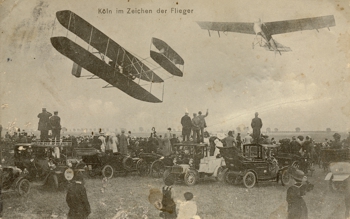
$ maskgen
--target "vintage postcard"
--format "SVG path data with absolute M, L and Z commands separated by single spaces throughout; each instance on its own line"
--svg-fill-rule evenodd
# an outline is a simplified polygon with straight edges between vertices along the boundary
M 0 108 L 2 176 L 2 218 L 73 218 L 78 216 L 92 218 L 329 218 L 348 218 L 350 196 L 347 186 L 350 169 L 348 165 L 350 137 L 350 74 L 350 2 L 345 0 L 306 0 L 190 1 L 143 1 L 139 0 L 73 1 L 57 1 L 39 0 L 19 1 L 1 0 L 0 5 L 0 92 Z M 86 191 L 89 209 L 71 210 L 79 206 L 76 200 L 85 200 L 78 191 Z M 83 171 L 83 184 L 75 183 Z M 54 185 L 54 189 L 43 187 L 46 181 Z M 297 150 L 293 149 L 293 140 L 298 142 Z M 293 193 L 303 194 L 292 200 Z M 307 192 L 301 189 L 304 182 Z

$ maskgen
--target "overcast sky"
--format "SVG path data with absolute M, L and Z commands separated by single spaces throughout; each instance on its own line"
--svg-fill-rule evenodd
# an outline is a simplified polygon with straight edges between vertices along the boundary
M 164 130 L 168 127 L 180 128 L 180 120 L 186 110 L 190 113 L 209 110 L 207 121 L 209 130 L 233 129 L 239 126 L 249 126 L 255 112 L 258 112 L 263 121 L 263 129 L 295 130 L 297 126 L 304 130 L 325 130 L 329 128 L 340 131 L 349 131 L 350 103 L 350 47 L 349 2 L 317 0 L 311 1 L 231 1 L 184 1 L 172 1 L 156 0 L 145 3 L 138 1 L 65 1 L 19 1 L 5 0 L 0 7 L 1 77 L 0 92 L 1 110 L 0 122 L 4 128 L 14 121 L 17 127 L 36 130 L 38 121 L 37 115 L 44 106 L 51 112 L 58 110 L 63 126 L 69 129 L 78 128 L 105 128 L 150 129 L 153 125 L 159 130 Z M 114 88 L 104 89 L 105 81 L 78 79 L 71 75 L 72 62 L 53 48 L 50 42 L 50 36 L 66 36 L 67 32 L 55 19 L 55 13 L 60 10 L 71 10 L 92 24 L 130 52 L 144 58 L 149 57 L 151 38 L 156 37 L 166 41 L 185 61 L 184 76 L 169 78 L 170 74 L 159 69 L 155 72 L 163 78 L 168 78 L 165 82 L 163 103 L 148 103 L 137 100 Z M 254 22 L 260 18 L 265 22 L 321 16 L 334 14 L 336 26 L 324 29 L 283 34 L 273 36 L 276 41 L 291 48 L 291 52 L 285 53 L 281 56 L 258 46 L 252 49 L 253 35 L 234 33 L 220 33 L 221 37 L 214 31 L 209 38 L 208 32 L 200 28 L 195 21 Z M 151 9 L 153 14 L 126 14 L 127 8 Z M 180 9 L 193 9 L 193 13 L 187 15 L 170 13 L 172 7 Z M 99 14 L 98 9 L 112 9 L 114 14 Z M 154 86 L 155 94 L 161 97 L 162 86 Z M 167 9 L 167 14 L 157 14 L 157 8 Z M 116 8 L 124 10 L 124 14 L 115 14 Z M 70 39 L 75 40 L 73 33 L 67 33 Z M 83 74 L 89 73 L 83 69 Z

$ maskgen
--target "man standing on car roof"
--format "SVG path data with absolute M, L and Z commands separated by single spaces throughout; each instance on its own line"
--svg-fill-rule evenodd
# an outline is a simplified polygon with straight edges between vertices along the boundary
M 41 133 L 40 135 L 40 139 L 41 141 L 45 141 L 48 140 L 48 133 L 51 128 L 50 126 L 49 119 L 52 115 L 51 113 L 46 111 L 46 108 L 42 108 L 42 112 L 38 114 L 37 118 L 38 117 L 39 118 L 38 129 Z
M 204 143 L 204 128 L 208 127 L 207 126 L 206 124 L 205 117 L 209 116 L 208 115 L 208 108 L 205 115 L 204 114 L 203 116 L 201 111 L 198 112 L 199 123 L 200 133 L 200 142 L 203 143 Z
M 259 143 L 259 139 L 261 134 L 261 130 L 259 129 L 261 129 L 263 124 L 262 125 L 262 121 L 258 116 L 258 112 L 255 113 L 255 118 L 252 119 L 251 126 L 253 130 L 253 143 Z
M 182 131 L 183 141 L 189 141 L 191 132 L 192 124 L 191 118 L 188 116 L 188 112 L 186 111 L 184 116 L 181 119 Z
M 54 111 L 54 115 L 49 118 L 50 123 L 52 130 L 52 137 L 53 141 L 60 142 L 60 136 L 61 126 L 60 122 L 61 120 L 59 116 L 58 115 L 58 111 Z

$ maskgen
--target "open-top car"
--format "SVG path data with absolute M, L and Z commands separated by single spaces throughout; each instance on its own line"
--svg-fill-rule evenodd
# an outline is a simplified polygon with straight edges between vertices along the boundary
M 12 166 L 3 166 L 5 167 L 0 166 L 0 176 L 2 180 L 1 193 L 16 192 L 22 196 L 28 194 L 30 190 L 31 185 L 28 179 L 28 173 L 16 167 Z
M 33 142 L 31 143 L 19 143 L 14 146 L 14 155 L 15 165 L 23 171 L 28 171 L 28 180 L 36 182 L 43 185 L 50 184 L 54 186 L 57 190 L 61 184 L 67 183 L 72 180 L 76 171 L 84 171 L 86 165 L 78 159 L 72 157 L 72 147 L 71 142 L 63 142 L 59 143 L 47 142 Z
M 75 149 L 77 156 L 81 156 L 83 161 L 87 166 L 87 174 L 92 177 L 101 175 L 109 179 L 118 174 L 125 176 L 130 172 L 136 170 L 136 164 L 139 158 L 132 158 L 128 156 L 125 156 L 119 153 L 106 152 L 101 152 L 94 148 L 79 148 Z
M 224 170 L 225 162 L 223 158 L 218 156 L 210 156 L 210 147 L 206 144 L 200 144 L 189 142 L 182 142 L 182 143 L 173 144 L 176 149 L 174 161 L 173 160 L 174 165 L 166 167 L 163 177 L 164 182 L 167 184 L 174 184 L 178 180 L 183 180 L 186 184 L 190 186 L 195 185 L 198 181 L 206 176 L 210 176 L 217 177 Z
M 172 156 L 165 157 L 162 155 L 155 153 L 145 153 L 141 152 L 138 156 L 140 158 L 137 162 L 137 169 L 140 175 L 143 176 L 150 175 L 155 178 L 162 177 L 164 173 L 166 165 L 167 166 L 171 166 L 173 165 L 173 161 Z
M 281 178 L 282 185 L 289 184 L 290 179 L 289 172 L 292 163 L 285 165 L 284 164 L 280 165 L 277 159 L 273 156 L 273 152 L 277 149 L 278 145 L 248 144 L 243 145 L 243 152 L 241 153 L 234 147 L 226 147 L 220 148 L 220 153 L 225 160 L 227 169 L 225 169 L 224 177 L 226 182 L 230 184 L 239 184 L 243 182 L 246 188 L 250 188 L 254 187 L 257 182 L 264 181 L 274 181 L 278 182 Z M 280 157 L 279 159 L 282 160 L 284 158 Z

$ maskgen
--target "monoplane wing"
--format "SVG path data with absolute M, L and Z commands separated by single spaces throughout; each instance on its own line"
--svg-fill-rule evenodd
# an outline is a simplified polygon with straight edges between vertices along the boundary
M 160 83 L 164 81 L 157 75 L 148 67 L 137 58 L 103 33 L 79 16 L 73 12 L 68 10 L 63 11 L 58 11 L 56 14 L 57 19 L 61 25 L 79 37 L 100 52 L 112 60 L 114 64 L 113 68 L 118 68 L 118 66 L 122 66 L 129 69 L 131 74 L 144 80 L 155 83 Z
M 286 33 L 299 31 L 306 30 L 311 30 L 315 29 L 317 30 L 323 28 L 328 28 L 334 26 L 335 26 L 335 20 L 333 15 L 330 15 L 326 16 L 316 17 L 310 18 L 298 19 L 294 20 L 290 20 L 271 22 L 265 22 L 264 24 L 267 28 L 268 32 L 272 35 Z
M 73 61 L 73 62 L 107 82 L 111 85 L 121 90 L 132 97 L 143 101 L 156 103 L 163 102 L 142 87 L 133 81 L 123 74 L 119 72 L 113 67 L 109 65 L 79 45 L 69 39 L 65 37 L 52 37 L 51 42 L 55 49 Z
M 234 32 L 248 34 L 254 34 L 255 36 L 254 27 L 254 23 L 236 22 L 207 22 L 197 21 L 198 25 L 203 29 L 217 31 L 230 32 Z
M 184 61 L 177 53 L 177 52 L 172 49 L 168 44 L 161 40 L 156 38 L 152 38 L 152 43 L 159 51 L 159 53 L 151 50 L 150 53 L 151 58 L 167 71 L 173 75 L 183 77 L 183 72 L 175 65 L 184 65 Z

